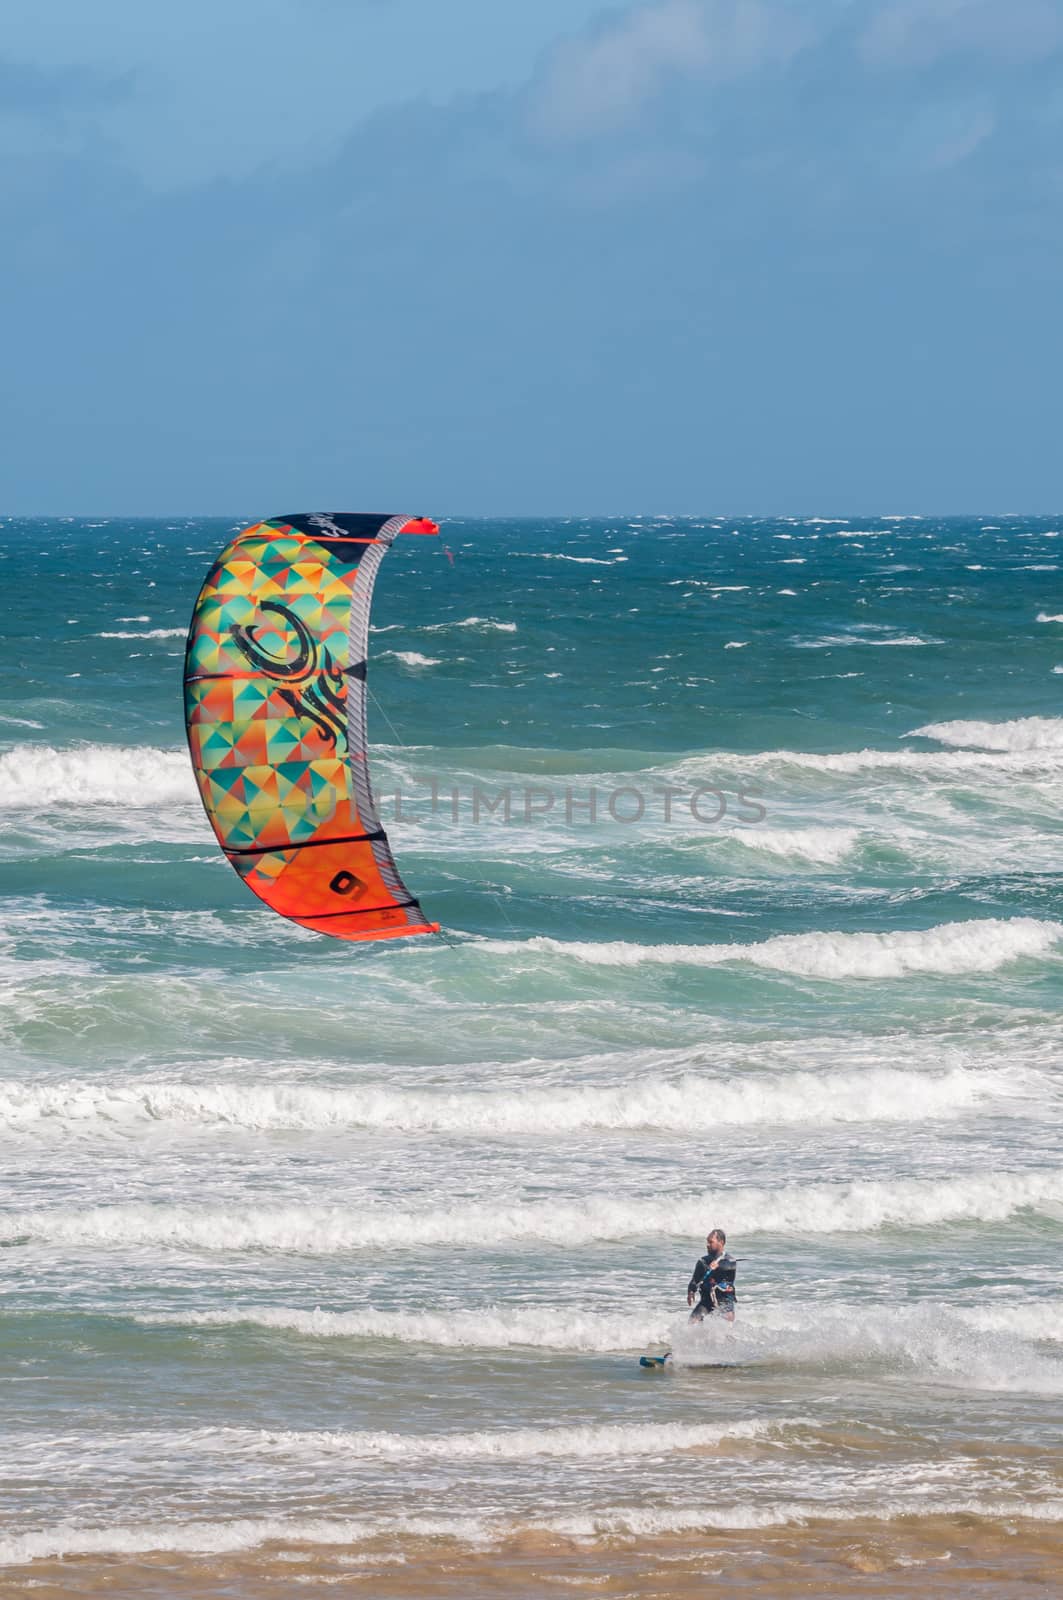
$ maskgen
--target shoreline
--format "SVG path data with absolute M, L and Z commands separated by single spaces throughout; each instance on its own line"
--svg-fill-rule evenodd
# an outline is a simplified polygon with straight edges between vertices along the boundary
M 181 1597 L 342 1587 L 344 1591 L 446 1600 L 475 1592 L 477 1600 L 575 1589 L 612 1597 L 637 1596 L 642 1600 L 679 1600 L 704 1592 L 707 1580 L 726 1582 L 732 1592 L 772 1600 L 801 1595 L 917 1597 L 977 1590 L 1003 1600 L 1028 1594 L 1032 1586 L 1063 1583 L 1063 1524 L 1032 1516 L 998 1517 L 961 1512 L 927 1517 L 828 1519 L 768 1528 L 740 1530 L 708 1527 L 657 1536 L 616 1534 L 595 1540 L 567 1537 L 530 1525 L 490 1544 L 467 1544 L 451 1538 L 372 1536 L 355 1544 L 271 1540 L 248 1550 L 196 1554 L 163 1549 L 132 1554 L 115 1551 L 33 1559 L 20 1567 L 0 1566 L 5 1594 L 31 1593 L 40 1600 L 105 1591 L 116 1599 L 177 1600 Z

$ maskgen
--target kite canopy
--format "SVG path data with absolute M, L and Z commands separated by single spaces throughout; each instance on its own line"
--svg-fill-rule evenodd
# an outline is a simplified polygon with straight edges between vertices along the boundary
M 435 522 L 395 514 L 289 514 L 253 525 L 236 536 L 220 555 L 198 597 L 188 637 L 185 674 L 185 711 L 190 750 L 200 793 L 220 845 L 242 880 L 275 911 L 312 930 L 347 940 L 383 939 L 438 931 L 402 882 L 376 810 L 368 770 L 366 742 L 366 670 L 370 603 L 379 563 L 399 533 L 438 534 Z

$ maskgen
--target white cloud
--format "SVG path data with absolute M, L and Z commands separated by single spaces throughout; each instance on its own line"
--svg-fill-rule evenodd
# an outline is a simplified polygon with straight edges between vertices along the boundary
M 963 54 L 987 55 L 995 63 L 1021 64 L 1047 56 L 1063 45 L 1063 7 L 1058 0 L 894 0 L 880 9 L 867 28 L 861 50 L 867 60 L 883 65 L 922 66 L 948 55 Z
M 929 169 L 941 170 L 957 165 L 973 154 L 996 130 L 996 117 L 988 106 L 976 106 L 958 110 L 950 129 L 944 130 L 936 143 L 931 145 L 926 156 L 926 164 Z
M 153 0 L 2 0 L 2 55 L 17 65 L 0 83 L 0 140 L 13 92 L 20 97 L 22 117 L 16 132 L 32 148 L 103 147 L 156 188 L 178 188 L 222 178 L 238 181 L 258 172 L 295 171 L 327 159 L 358 126 L 378 114 L 416 101 L 442 107 L 454 96 L 513 92 L 526 82 L 535 62 L 565 28 L 578 28 L 597 12 L 603 0 L 531 0 L 525 5 L 490 0 L 316 0 L 182 0 L 178 6 Z M 49 113 L 29 125 L 34 73 Z M 89 94 L 96 83 L 116 86 L 114 94 Z
M 611 17 L 589 33 L 565 41 L 553 51 L 531 94 L 532 129 L 547 137 L 562 138 L 595 134 L 623 127 L 673 80 L 692 79 L 723 81 L 738 77 L 774 60 L 786 60 L 800 48 L 808 34 L 790 12 L 763 0 L 654 0 Z
M 938 97 L 926 97 L 925 103 L 914 107 L 908 125 L 898 130 L 893 146 L 892 170 L 925 172 L 944 171 L 967 160 L 994 134 L 998 120 L 990 99 L 976 96 Z

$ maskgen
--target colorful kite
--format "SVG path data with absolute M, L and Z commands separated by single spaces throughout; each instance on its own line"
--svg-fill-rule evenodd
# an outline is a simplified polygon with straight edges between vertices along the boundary
M 312 930 L 347 940 L 384 939 L 438 931 L 402 882 L 377 813 L 369 777 L 366 741 L 366 682 L 369 611 L 378 566 L 398 533 L 438 534 L 438 526 L 427 519 L 366 514 L 297 514 L 254 524 L 231 541 L 210 572 L 197 601 L 188 638 L 185 674 L 186 723 L 193 765 L 206 811 L 222 849 L 243 881 L 276 912 Z

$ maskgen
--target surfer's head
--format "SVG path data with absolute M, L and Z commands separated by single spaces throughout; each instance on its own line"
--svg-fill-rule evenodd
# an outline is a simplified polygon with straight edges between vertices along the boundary
M 720 1251 L 724 1249 L 726 1245 L 726 1234 L 722 1229 L 714 1228 L 707 1236 L 707 1245 L 710 1251 Z

